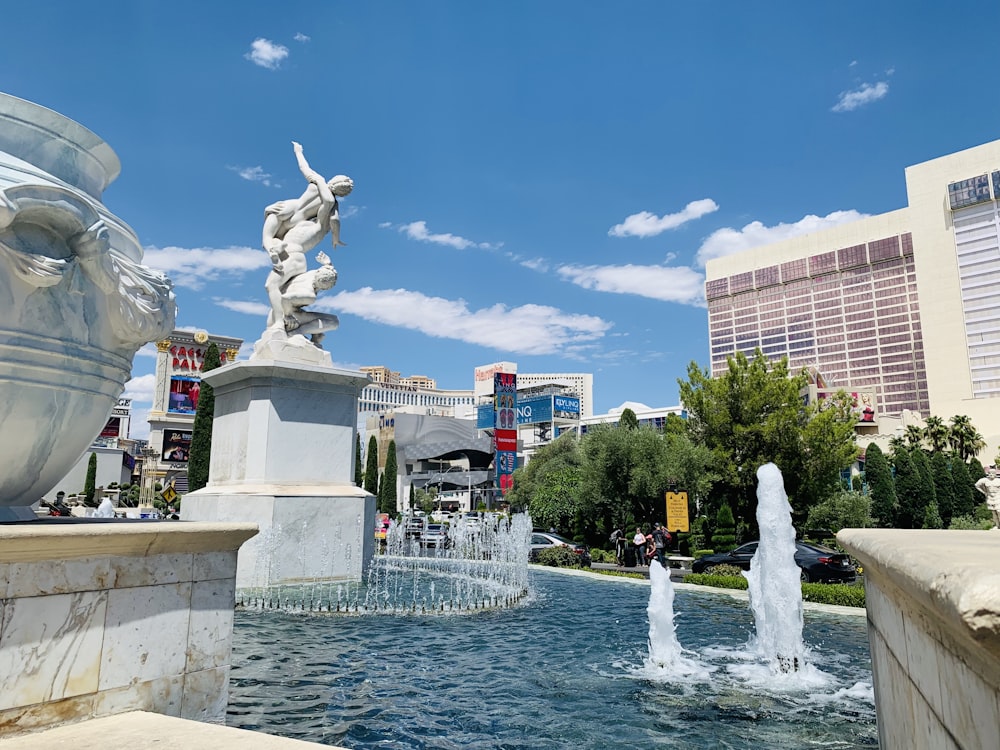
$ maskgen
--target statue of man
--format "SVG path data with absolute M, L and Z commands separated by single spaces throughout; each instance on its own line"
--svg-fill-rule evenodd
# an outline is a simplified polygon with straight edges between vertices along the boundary
M 975 487 L 985 496 L 987 506 L 990 510 L 993 518 L 994 529 L 1000 529 L 1000 477 L 997 476 L 997 471 L 994 466 L 990 466 L 987 471 L 987 475 L 976 482 Z
M 338 175 L 328 182 L 306 162 L 301 144 L 292 142 L 300 170 L 310 184 L 298 199 L 281 201 L 266 207 L 263 231 L 263 247 L 271 259 L 272 269 L 265 283 L 271 310 L 268 320 L 268 327 L 290 331 L 299 327 L 302 323 L 289 315 L 288 305 L 283 299 L 283 294 L 296 278 L 307 271 L 306 253 L 315 248 L 327 233 L 331 233 L 333 248 L 344 244 L 340 239 L 340 222 L 337 198 L 349 195 L 353 188 L 353 180 L 343 175 Z

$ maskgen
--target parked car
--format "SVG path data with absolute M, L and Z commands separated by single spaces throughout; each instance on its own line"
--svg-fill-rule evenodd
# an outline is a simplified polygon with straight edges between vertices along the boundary
M 404 537 L 410 539 L 411 537 L 419 540 L 427 525 L 425 517 L 419 516 L 407 516 L 404 522 Z
M 847 555 L 821 545 L 797 541 L 794 558 L 801 571 L 800 579 L 804 582 L 820 582 L 851 583 L 856 580 L 857 571 Z M 760 542 L 754 541 L 742 545 L 729 552 L 703 556 L 692 563 L 692 573 L 709 573 L 716 566 L 723 564 L 733 565 L 749 571 L 751 560 Z
M 529 560 L 533 562 L 537 561 L 538 555 L 542 550 L 562 546 L 568 546 L 579 558 L 582 566 L 589 567 L 591 563 L 591 556 L 588 546 L 575 543 L 553 532 L 533 531 L 531 538 L 531 547 L 529 553 Z
M 449 542 L 447 528 L 444 524 L 432 523 L 427 525 L 420 535 L 420 544 L 426 546 L 432 546 L 438 548 L 443 548 L 447 547 Z

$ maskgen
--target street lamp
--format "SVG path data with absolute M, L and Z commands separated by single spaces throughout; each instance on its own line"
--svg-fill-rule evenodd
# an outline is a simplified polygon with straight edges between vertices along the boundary
M 437 503 L 438 501 L 438 511 L 441 511 L 441 499 L 442 487 L 445 475 L 450 472 L 456 470 L 462 470 L 461 466 L 454 465 L 443 471 L 432 475 L 428 484 L 438 484 L 439 489 Z M 470 489 L 471 487 L 471 475 L 470 477 Z M 470 499 L 471 497 L 471 490 L 470 492 Z

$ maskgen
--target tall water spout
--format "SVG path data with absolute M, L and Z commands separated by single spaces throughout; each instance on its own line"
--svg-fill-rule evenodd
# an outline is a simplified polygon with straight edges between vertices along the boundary
M 754 643 L 758 652 L 775 672 L 796 672 L 804 666 L 803 611 L 799 568 L 795 562 L 795 532 L 791 522 L 791 510 L 784 488 L 781 472 L 775 464 L 769 462 L 758 469 L 758 502 L 756 515 L 760 533 L 760 541 L 747 574 L 750 606 L 755 620 L 756 637 Z
M 660 566 L 658 562 L 654 561 L 649 565 L 650 587 L 650 596 L 647 608 L 649 623 L 648 647 L 649 651 L 648 663 L 652 666 L 665 667 L 674 663 L 680 655 L 681 648 L 675 632 L 673 604 L 674 590 L 670 577 L 669 571 Z

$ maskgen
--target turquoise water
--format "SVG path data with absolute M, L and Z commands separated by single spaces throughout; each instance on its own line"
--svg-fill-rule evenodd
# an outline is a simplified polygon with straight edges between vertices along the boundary
M 445 616 L 339 616 L 238 611 L 236 617 L 228 725 L 349 748 L 751 748 L 872 748 L 878 746 L 865 618 L 806 612 L 804 634 L 808 661 L 822 676 L 808 685 L 780 685 L 746 655 L 745 645 L 755 626 L 746 602 L 726 596 L 678 591 L 674 603 L 678 639 L 690 657 L 712 671 L 710 680 L 699 682 L 646 667 L 648 586 L 532 571 L 532 596 L 512 610 Z

